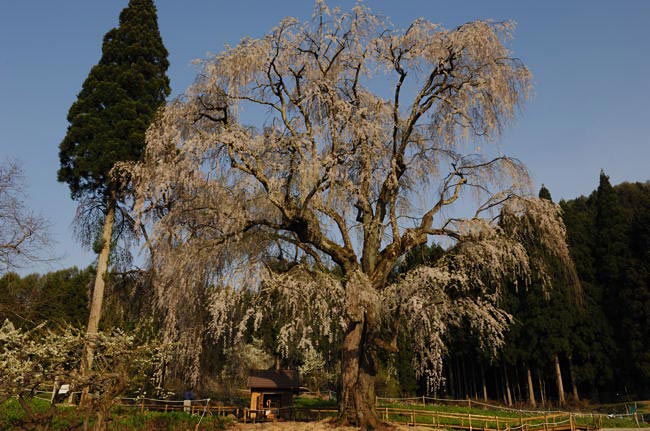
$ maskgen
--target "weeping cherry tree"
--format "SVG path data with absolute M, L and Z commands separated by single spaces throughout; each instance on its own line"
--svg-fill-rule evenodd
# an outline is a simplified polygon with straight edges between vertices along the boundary
M 337 342 L 341 352 L 340 421 L 372 430 L 383 427 L 373 407 L 377 352 L 396 350 L 396 333 L 401 330 L 412 332 L 418 371 L 440 382 L 446 332 L 452 325 L 469 324 L 488 349 L 498 348 L 511 317 L 499 308 L 500 291 L 505 282 L 546 280 L 543 264 L 525 248 L 526 241 L 535 241 L 570 267 L 564 232 L 557 205 L 530 197 L 526 168 L 493 145 L 529 94 L 530 72 L 506 47 L 514 25 L 479 20 L 449 30 L 420 18 L 401 31 L 360 4 L 347 14 L 318 1 L 313 17 L 304 23 L 288 17 L 262 39 L 248 39 L 203 62 L 203 71 L 183 96 L 168 104 L 148 131 L 145 160 L 126 166 L 138 198 L 137 210 L 143 223 L 152 223 L 158 303 L 167 310 L 168 335 L 176 334 L 207 298 L 213 336 L 238 337 L 250 323 L 259 323 L 271 309 L 285 317 L 279 332 L 280 345 L 308 349 L 321 339 Z M 421 265 L 389 284 L 390 271 L 408 251 L 432 240 L 448 244 L 448 253 L 432 267 Z M 264 259 L 293 249 L 296 264 L 284 272 L 273 271 Z M 241 293 L 251 289 L 258 291 L 250 307 L 242 310 Z M 196 353 L 196 343 L 186 339 L 186 351 Z

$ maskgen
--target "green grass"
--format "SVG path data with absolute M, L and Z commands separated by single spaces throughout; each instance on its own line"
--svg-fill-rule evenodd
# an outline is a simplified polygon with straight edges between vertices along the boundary
M 27 422 L 24 411 L 16 399 L 10 399 L 0 406 L 0 429 L 11 429 L 18 428 Z M 80 423 L 81 421 L 74 408 L 66 407 L 58 407 L 55 415 L 49 421 L 51 430 L 60 431 L 69 429 L 73 426 Z M 37 421 L 45 421 L 47 413 L 50 408 L 49 402 L 38 399 L 32 399 L 30 403 L 33 413 Z
M 114 415 L 108 427 L 108 431 L 134 430 L 132 431 L 167 430 L 171 431 L 178 430 L 193 430 L 200 418 L 199 416 L 191 416 L 183 412 L 152 412 L 148 411 L 142 412 L 136 411 L 132 411 L 118 415 Z M 221 417 L 211 416 L 205 416 L 201 421 L 200 430 L 223 430 L 229 422 L 229 420 Z
M 194 430 L 197 422 L 202 421 L 198 429 L 204 431 L 221 430 L 225 429 L 230 420 L 227 418 L 207 415 L 201 419 L 200 416 L 192 416 L 183 412 L 159 412 L 147 411 L 141 412 L 137 409 L 121 408 L 115 408 L 108 423 L 108 431 L 177 431 Z M 76 407 L 57 406 L 55 415 L 50 419 L 46 421 L 46 414 L 49 408 L 49 402 L 34 399 L 30 401 L 34 414 L 39 420 L 48 422 L 50 431 L 62 431 L 71 429 L 81 424 L 83 419 L 77 412 Z M 15 399 L 11 399 L 0 405 L 0 430 L 21 429 L 27 423 L 23 409 Z
M 432 423 L 432 414 L 419 415 L 418 411 L 436 412 L 443 415 L 447 413 L 456 414 L 496 417 L 505 420 L 498 425 L 502 428 L 506 420 L 545 415 L 544 412 L 522 412 L 498 409 L 482 408 L 471 408 L 460 406 L 437 404 L 413 404 L 380 402 L 377 407 L 380 416 L 382 408 L 410 410 L 415 410 L 417 423 Z M 636 428 L 636 422 L 631 418 L 610 418 L 600 415 L 591 416 L 589 412 L 582 416 L 576 416 L 576 424 L 580 426 L 589 426 L 613 428 Z M 321 400 L 316 398 L 298 397 L 294 399 L 294 406 L 316 409 L 327 409 L 336 408 L 336 402 L 332 400 Z M 395 422 L 411 422 L 411 413 L 404 414 L 389 414 L 389 420 Z M 496 429 L 496 420 L 485 419 L 481 421 L 474 419 L 473 422 L 478 429 L 484 426 Z M 442 418 L 438 417 L 437 420 L 440 425 L 458 425 L 461 421 L 457 418 Z M 462 419 L 466 423 L 467 419 Z
M 176 431 L 193 430 L 200 418 L 183 412 L 156 412 L 120 407 L 113 410 L 108 426 L 108 431 Z M 497 417 L 501 420 L 500 429 L 504 426 L 505 420 L 520 417 L 518 412 L 496 409 L 471 408 L 451 405 L 426 404 L 381 403 L 378 407 L 378 413 L 382 415 L 381 409 L 386 407 L 396 409 L 415 410 L 417 423 L 432 423 L 432 413 L 444 414 L 449 413 L 455 414 Z M 24 412 L 16 400 L 12 399 L 0 405 L 0 429 L 18 429 L 25 424 Z M 636 428 L 636 422 L 631 418 L 610 418 L 600 415 L 592 416 L 588 413 L 584 416 L 576 416 L 576 423 L 580 426 L 589 426 L 613 428 Z M 55 415 L 50 421 L 50 429 L 54 431 L 67 430 L 80 424 L 82 420 L 75 407 L 58 406 Z M 312 409 L 333 409 L 337 407 L 336 401 L 307 397 L 295 397 L 293 406 Z M 205 431 L 225 429 L 230 419 L 207 415 L 202 419 L 199 429 Z M 33 399 L 30 404 L 36 417 L 45 418 L 49 407 L 49 403 L 38 399 Z M 395 422 L 407 423 L 411 421 L 411 413 L 401 414 L 390 414 L 388 420 Z M 496 419 L 484 419 L 480 421 L 473 417 L 473 426 L 478 429 L 484 426 L 495 428 Z M 437 416 L 437 421 L 443 429 L 447 425 L 459 425 L 461 418 L 441 418 Z M 543 412 L 522 415 L 522 417 L 543 415 Z M 428 414 L 417 414 L 422 411 Z
M 307 397 L 295 397 L 293 401 L 294 401 L 293 406 L 301 408 L 324 409 L 337 408 L 337 404 L 336 400 L 326 400 L 317 398 Z

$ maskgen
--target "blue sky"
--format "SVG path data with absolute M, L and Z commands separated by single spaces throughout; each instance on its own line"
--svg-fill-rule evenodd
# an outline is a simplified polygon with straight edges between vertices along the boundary
M 599 0 L 463 0 L 454 2 L 433 0 L 369 1 L 365 3 L 403 28 L 419 16 L 452 27 L 474 19 L 515 20 L 518 26 L 512 46 L 517 57 L 521 58 L 534 74 L 534 95 L 515 125 L 509 129 L 500 145 L 505 153 L 519 158 L 528 166 L 537 185 L 545 183 L 556 200 L 586 194 L 595 188 L 600 168 L 604 169 L 614 183 L 650 180 L 650 0 L 603 1 Z M 50 220 L 55 252 L 61 258 L 48 266 L 39 265 L 22 272 L 43 271 L 75 265 L 84 267 L 94 260 L 92 253 L 82 250 L 72 236 L 71 224 L 76 206 L 69 196 L 67 186 L 56 182 L 58 163 L 58 146 L 66 131 L 66 115 L 90 69 L 100 59 L 102 35 L 117 24 L 119 13 L 129 0 L 0 0 L 0 159 L 16 159 L 23 163 L 30 199 L 26 204 Z M 260 37 L 284 16 L 309 17 L 313 6 L 311 1 L 158 0 L 160 32 L 170 54 L 170 75 L 174 95 L 181 93 L 193 80 L 196 72 L 191 60 L 221 51 L 225 44 L 235 45 L 243 36 Z M 349 9 L 354 2 L 330 0 L 329 4 Z

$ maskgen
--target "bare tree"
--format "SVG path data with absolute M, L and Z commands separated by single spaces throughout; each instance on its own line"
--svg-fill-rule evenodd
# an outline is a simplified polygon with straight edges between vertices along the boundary
M 48 232 L 48 224 L 46 220 L 33 212 L 25 206 L 26 195 L 24 191 L 24 180 L 23 171 L 15 162 L 7 161 L 0 165 L 0 272 L 18 268 L 27 263 L 45 260 L 45 253 L 50 243 Z
M 528 94 L 531 74 L 506 46 L 513 24 L 473 21 L 450 31 L 420 18 L 401 32 L 360 4 L 347 14 L 318 2 L 312 20 L 303 23 L 288 17 L 262 39 L 248 39 L 203 63 L 203 72 L 185 96 L 168 105 L 148 131 L 145 162 L 128 167 L 138 198 L 137 208 L 141 216 L 151 215 L 159 304 L 167 309 L 168 336 L 195 312 L 207 285 L 240 286 L 213 290 L 210 305 L 214 335 L 233 335 L 247 326 L 241 322 L 231 322 L 230 310 L 238 305 L 238 290 L 258 285 L 263 295 L 243 317 L 258 323 L 267 309 L 274 308 L 291 317 L 279 330 L 281 343 L 308 348 L 320 339 L 335 339 L 340 333 L 341 373 L 340 420 L 369 429 L 382 427 L 373 406 L 376 353 L 382 349 L 396 351 L 396 334 L 403 323 L 414 336 L 419 370 L 439 379 L 447 327 L 468 322 L 488 348 L 501 344 L 510 317 L 497 306 L 501 287 L 508 280 L 545 279 L 543 266 L 522 245 L 531 237 L 570 266 L 558 206 L 529 197 L 526 167 L 491 146 Z M 387 277 L 402 255 L 432 238 L 448 242 L 450 252 L 433 267 L 419 266 L 391 285 Z M 264 266 L 264 258 L 294 248 L 298 264 L 280 274 Z M 247 115 L 264 112 L 265 120 L 258 128 L 245 125 Z M 196 350 L 196 344 L 187 339 L 186 350 Z

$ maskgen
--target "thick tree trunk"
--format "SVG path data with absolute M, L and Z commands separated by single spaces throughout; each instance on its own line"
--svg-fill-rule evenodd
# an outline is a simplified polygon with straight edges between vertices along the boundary
M 527 376 L 528 398 L 530 406 L 534 408 L 535 408 L 537 404 L 536 402 L 533 384 L 532 377 L 532 373 L 529 365 L 526 366 Z
M 375 409 L 375 377 L 376 371 L 374 358 L 372 352 L 368 349 L 367 340 L 368 331 L 364 322 L 355 322 L 350 325 L 343 342 L 342 357 L 342 391 L 339 409 L 339 418 L 342 424 L 356 425 L 363 430 L 374 430 L 383 428 Z
M 111 198 L 108 203 L 108 207 L 102 233 L 102 247 L 98 259 L 96 275 L 90 306 L 90 311 L 86 334 L 87 340 L 85 345 L 81 363 L 81 376 L 87 376 L 92 368 L 95 347 L 94 340 L 97 334 L 102 311 L 102 306 L 104 297 L 105 283 L 108 267 L 112 235 L 113 228 L 115 217 L 115 199 Z M 88 394 L 88 387 L 83 387 L 80 404 L 84 404 L 87 400 Z
M 556 378 L 558 394 L 558 397 L 560 405 L 565 405 L 565 397 L 562 377 L 560 365 L 558 354 L 556 352 L 553 356 Z

